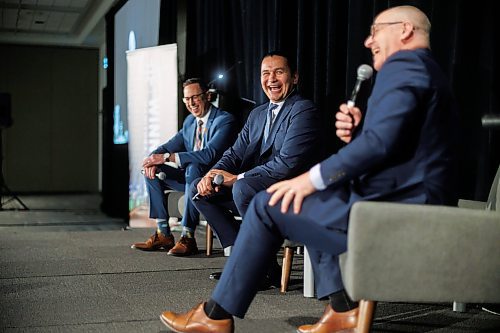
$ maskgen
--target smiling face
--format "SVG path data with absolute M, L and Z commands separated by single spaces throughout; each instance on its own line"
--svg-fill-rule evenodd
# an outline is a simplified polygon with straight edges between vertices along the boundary
M 209 106 L 209 103 L 207 99 L 206 92 L 204 92 L 198 83 L 194 83 L 188 85 L 183 88 L 183 93 L 184 97 L 183 100 L 189 112 L 195 116 L 200 118 L 204 116 L 208 110 Z
M 371 27 L 370 34 L 365 41 L 365 46 L 371 50 L 373 58 L 373 65 L 376 70 L 379 71 L 387 59 L 396 52 L 402 50 L 408 50 L 420 48 L 430 48 L 429 35 L 431 29 L 431 25 L 427 17 L 422 11 L 415 7 L 411 6 L 398 6 L 387 10 L 378 15 L 375 19 Z
M 295 85 L 298 81 L 298 74 L 294 73 L 292 74 L 286 58 L 278 55 L 273 55 L 263 58 L 261 66 L 261 84 L 263 90 L 271 102 L 277 103 L 283 101 L 290 93 Z
M 404 23 L 398 13 L 389 10 L 384 12 L 377 16 L 371 28 L 370 34 L 365 41 L 365 46 L 371 50 L 373 58 L 373 66 L 378 72 L 382 66 L 391 55 L 403 48 L 400 38 L 400 32 L 404 25 Z

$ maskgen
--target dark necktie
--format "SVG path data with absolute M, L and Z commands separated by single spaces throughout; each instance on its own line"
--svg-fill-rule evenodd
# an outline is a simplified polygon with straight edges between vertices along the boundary
M 203 134 L 203 121 L 200 119 L 198 122 L 198 124 L 195 141 L 195 149 L 193 150 L 197 151 L 201 150 L 202 146 Z
M 264 142 L 266 141 L 271 131 L 275 116 L 273 111 L 278 107 L 278 104 L 270 103 L 267 113 L 267 119 L 264 131 Z

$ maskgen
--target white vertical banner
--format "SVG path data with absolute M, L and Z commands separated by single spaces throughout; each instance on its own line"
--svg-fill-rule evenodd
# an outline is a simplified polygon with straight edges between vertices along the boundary
M 178 131 L 178 95 L 177 44 L 169 44 L 160 46 L 138 49 L 127 52 L 127 100 L 128 106 L 129 152 L 129 167 L 130 171 L 129 198 L 130 224 L 139 225 L 148 225 L 149 203 L 144 177 L 141 173 L 142 161 L 151 151 L 175 135 Z

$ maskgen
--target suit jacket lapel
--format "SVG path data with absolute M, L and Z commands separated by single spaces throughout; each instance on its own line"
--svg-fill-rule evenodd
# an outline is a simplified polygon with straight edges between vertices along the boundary
M 281 124 L 291 110 L 297 95 L 295 94 L 288 97 L 275 119 L 268 137 L 267 140 L 261 150 L 261 156 L 272 146 L 276 136 L 276 134 Z M 264 122 L 265 125 L 265 119 Z
M 205 144 L 205 146 L 208 140 L 208 134 L 210 130 L 212 124 L 217 115 L 219 109 L 213 106 L 211 106 L 211 109 L 209 117 L 205 126 L 205 129 L 203 133 L 203 136 Z
M 193 120 L 189 128 L 188 139 L 190 152 L 194 150 L 194 140 L 196 129 L 196 117 L 193 116 Z
M 250 134 L 250 138 L 251 142 L 255 142 L 260 141 L 263 137 L 267 114 L 267 108 L 269 104 L 267 104 L 269 103 L 265 104 L 258 110 L 253 111 L 253 112 L 257 111 L 259 113 L 255 120 L 256 125 L 255 130 L 255 131 L 252 130 Z

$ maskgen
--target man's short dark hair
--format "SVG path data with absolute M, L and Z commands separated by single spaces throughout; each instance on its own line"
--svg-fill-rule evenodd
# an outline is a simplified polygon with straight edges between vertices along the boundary
M 274 56 L 279 56 L 284 57 L 287 61 L 288 67 L 289 67 L 292 74 L 295 74 L 297 70 L 296 62 L 295 62 L 294 58 L 291 57 L 290 54 L 280 50 L 274 50 L 267 53 L 263 56 L 262 60 L 264 60 L 264 58 Z
M 208 87 L 206 83 L 200 78 L 189 78 L 183 82 L 183 88 L 191 84 L 199 84 L 199 85 L 203 92 L 206 92 L 208 89 Z

